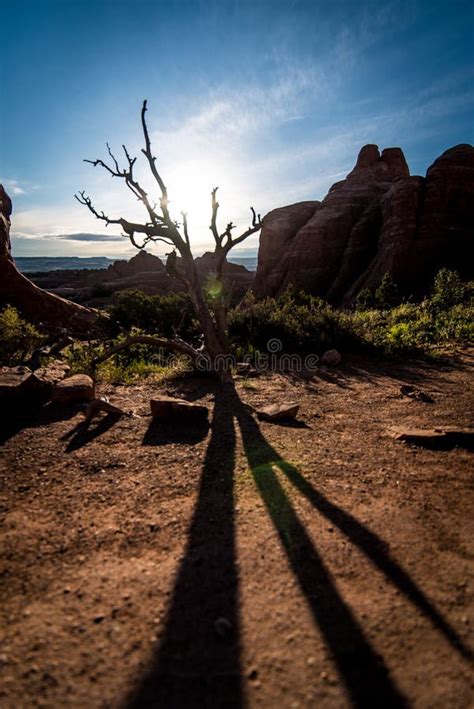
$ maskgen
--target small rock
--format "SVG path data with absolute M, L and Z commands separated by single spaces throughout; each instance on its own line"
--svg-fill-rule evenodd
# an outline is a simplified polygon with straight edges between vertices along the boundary
M 402 385 L 400 388 L 400 394 L 403 396 L 426 403 L 433 403 L 434 399 L 428 394 L 422 391 L 418 390 L 414 387 L 410 385 Z
M 54 386 L 51 398 L 54 402 L 64 405 L 68 405 L 77 402 L 88 401 L 94 398 L 95 392 L 94 382 L 88 375 L 82 374 L 78 374 L 66 378 L 59 382 Z
M 428 448 L 441 449 L 449 449 L 457 446 L 466 448 L 471 450 L 474 446 L 474 428 L 460 428 L 452 426 L 447 426 L 430 429 L 399 429 L 392 432 L 395 439 L 401 441 Z
M 256 410 L 257 415 L 260 420 L 271 421 L 287 421 L 295 419 L 299 410 L 299 404 L 292 402 L 290 403 L 269 405 L 260 409 Z
M 337 366 L 341 362 L 342 358 L 339 352 L 334 349 L 332 349 L 325 352 L 322 357 L 321 362 L 326 365 L 331 366 Z
M 174 419 L 188 422 L 197 421 L 201 422 L 207 420 L 208 416 L 208 409 L 206 406 L 171 397 L 162 397 L 159 399 L 150 399 L 150 406 L 152 417 L 156 420 L 167 420 Z
M 434 403 L 434 399 L 428 394 L 424 392 L 420 391 L 418 393 L 417 391 L 415 398 L 419 401 L 421 401 L 425 403 Z

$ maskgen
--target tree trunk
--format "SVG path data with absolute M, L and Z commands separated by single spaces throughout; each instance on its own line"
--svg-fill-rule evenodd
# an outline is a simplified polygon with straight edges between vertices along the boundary
M 11 253 L 10 230 L 10 217 L 12 209 L 12 204 L 2 185 L 0 185 L 0 306 L 9 304 L 19 309 L 26 318 L 35 322 L 40 322 L 50 327 L 63 327 L 75 333 L 84 334 L 90 330 L 97 318 L 97 312 L 52 294 L 38 287 L 18 271 L 14 263 Z
M 213 317 L 204 297 L 195 262 L 190 250 L 188 254 L 183 254 L 182 259 L 189 295 L 203 332 L 205 349 L 209 359 L 210 370 L 216 373 L 223 382 L 230 379 L 229 353 L 226 332 L 224 326 L 225 318 Z

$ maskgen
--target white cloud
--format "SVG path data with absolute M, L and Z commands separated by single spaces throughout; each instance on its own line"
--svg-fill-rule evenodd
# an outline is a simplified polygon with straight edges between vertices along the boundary
M 12 196 L 17 196 L 25 194 L 26 190 L 24 186 L 20 184 L 17 180 L 11 179 L 4 179 L 0 178 L 0 184 L 3 184 L 7 193 L 8 193 Z

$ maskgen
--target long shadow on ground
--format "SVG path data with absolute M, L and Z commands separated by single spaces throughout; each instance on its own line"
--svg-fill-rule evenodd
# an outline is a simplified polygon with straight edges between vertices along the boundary
M 280 457 L 264 437 L 257 423 L 235 395 L 235 410 L 248 460 L 255 482 L 269 513 L 289 562 L 314 619 L 330 650 L 353 706 L 360 707 L 380 706 L 387 707 L 406 707 L 406 701 L 391 678 L 383 659 L 374 651 L 352 612 L 339 593 L 324 562 L 296 513 L 274 471 L 274 466 L 281 466 Z
M 168 709 L 186 707 L 214 708 L 221 707 L 237 708 L 243 705 L 241 682 L 238 600 L 238 577 L 236 563 L 234 509 L 234 484 L 235 434 L 232 410 L 226 402 L 225 392 L 217 392 L 211 428 L 211 437 L 206 453 L 196 507 L 190 527 L 186 551 L 178 573 L 167 618 L 166 627 L 151 668 L 127 706 L 137 709 L 148 707 L 162 707 Z
M 278 469 L 320 514 L 337 526 L 444 636 L 451 645 L 465 657 L 473 656 L 457 634 L 402 567 L 390 555 L 385 542 L 351 515 L 330 501 L 304 478 L 296 468 L 283 459 L 264 437 L 258 424 L 232 386 L 217 392 L 210 441 L 206 455 L 197 505 L 190 529 L 186 553 L 177 577 L 163 638 L 151 668 L 128 705 L 134 709 L 145 707 L 213 707 L 240 707 L 245 705 L 241 680 L 238 597 L 233 500 L 233 480 L 235 449 L 234 415 L 238 423 L 250 469 L 316 626 L 322 634 L 331 653 L 351 704 L 356 707 L 405 707 L 407 701 L 391 677 L 383 658 L 375 651 L 351 610 L 338 591 L 328 568 L 298 516 L 276 474 Z

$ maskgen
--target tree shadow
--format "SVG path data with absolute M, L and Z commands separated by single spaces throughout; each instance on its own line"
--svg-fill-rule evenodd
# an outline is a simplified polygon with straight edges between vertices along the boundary
M 456 632 L 448 623 L 402 567 L 390 555 L 388 545 L 379 537 L 350 514 L 330 501 L 320 492 L 315 489 L 299 472 L 296 468 L 284 460 L 280 460 L 277 464 L 280 469 L 301 494 L 328 520 L 337 527 L 346 535 L 350 542 L 356 545 L 401 593 L 443 634 L 450 644 L 466 658 L 472 658 L 472 653 Z
M 0 445 L 2 445 L 12 438 L 24 429 L 48 425 L 60 421 L 66 421 L 76 416 L 81 407 L 77 404 L 66 406 L 51 402 L 41 406 L 29 405 L 25 405 L 20 408 L 13 407 L 0 413 Z
M 69 453 L 79 449 L 112 428 L 121 418 L 122 414 L 118 413 L 109 413 L 98 421 L 92 428 L 88 423 L 82 421 L 62 436 L 62 440 L 70 439 L 64 452 Z
M 209 422 L 206 420 L 192 422 L 158 422 L 151 419 L 150 423 L 145 433 L 142 441 L 142 445 L 151 445 L 156 446 L 165 445 L 171 443 L 183 443 L 194 444 L 200 442 L 208 435 L 209 429 Z
M 296 468 L 283 459 L 265 438 L 249 407 L 241 401 L 234 387 L 230 385 L 217 391 L 211 429 L 211 437 L 206 454 L 196 509 L 190 526 L 188 542 L 174 588 L 163 635 L 150 669 L 127 704 L 130 708 L 155 707 L 177 708 L 186 707 L 241 707 L 245 705 L 241 676 L 238 588 L 239 583 L 236 562 L 233 479 L 236 441 L 234 427 L 235 416 L 241 433 L 244 448 L 253 477 L 273 523 L 291 568 L 308 605 L 316 627 L 321 633 L 331 653 L 351 703 L 354 707 L 404 707 L 409 704 L 393 679 L 383 658 L 376 652 L 350 608 L 339 592 L 328 568 L 298 516 L 276 473 L 277 468 L 315 509 L 339 529 L 433 625 L 465 659 L 473 656 L 460 637 L 397 561 L 391 557 L 387 543 L 350 514 L 331 502 L 302 476 Z
M 167 616 L 166 626 L 149 671 L 126 705 L 138 709 L 146 707 L 165 707 L 169 709 L 187 707 L 225 707 L 236 709 L 243 705 L 241 677 L 238 595 L 238 575 L 236 561 L 234 507 L 235 432 L 231 405 L 225 390 L 217 392 L 211 428 L 211 437 L 206 453 L 195 511 L 190 526 L 186 551 L 177 575 Z
M 407 702 L 392 679 L 382 657 L 375 652 L 349 607 L 339 593 L 329 571 L 296 513 L 273 469 L 281 464 L 279 456 L 263 436 L 257 423 L 242 404 L 235 393 L 234 408 L 241 432 L 244 446 L 253 477 L 274 525 L 293 572 L 304 595 L 316 625 L 321 632 L 331 652 L 339 673 L 354 706 L 365 708 L 371 706 L 398 707 L 406 706 Z

